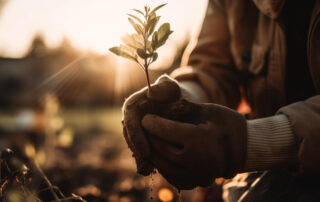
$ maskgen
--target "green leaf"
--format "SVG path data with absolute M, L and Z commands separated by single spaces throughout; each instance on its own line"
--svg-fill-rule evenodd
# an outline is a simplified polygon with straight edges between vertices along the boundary
M 154 52 L 152 56 L 152 60 L 153 62 L 157 60 L 158 56 L 158 53 Z
M 137 9 L 134 9 L 132 10 L 144 16 L 144 13 L 141 11 Z
M 134 22 L 132 18 L 128 18 L 129 21 L 138 34 L 139 34 L 143 35 L 143 31 L 142 27 Z
M 158 42 L 158 35 L 157 31 L 155 31 L 152 36 L 152 42 L 151 47 L 152 45 L 153 50 L 156 50 Z
M 145 32 L 148 33 L 148 31 L 150 27 L 150 25 L 151 27 L 154 22 L 155 24 L 155 21 L 156 15 L 151 15 L 153 16 L 149 16 L 147 22 L 146 23 Z
M 158 42 L 156 47 L 158 48 L 159 47 L 163 45 L 166 41 L 171 33 L 172 33 L 174 32 L 170 30 L 170 25 L 169 23 L 165 23 L 163 24 L 162 24 L 158 30 Z
M 146 46 L 147 49 L 149 53 L 152 53 L 153 52 L 152 43 L 150 40 L 148 40 Z
M 113 47 L 109 49 L 111 52 L 119 56 L 129 59 L 133 61 L 138 62 L 137 60 L 137 56 L 134 52 L 133 50 L 128 47 L 121 45 L 119 46 L 121 47 Z
M 158 30 L 158 37 L 159 41 L 164 37 L 170 32 L 170 25 L 169 23 L 165 23 L 161 25 Z
M 164 36 L 166 37 L 163 37 L 160 41 L 159 39 L 158 48 L 165 44 L 167 40 L 169 37 L 169 35 L 173 33 L 173 31 L 171 31 Z
M 143 59 L 148 59 L 146 58 L 150 57 L 150 55 L 146 53 L 143 49 L 137 49 L 137 52 L 138 56 L 142 58 Z
M 150 11 L 150 7 L 146 6 L 143 8 L 145 8 L 145 12 L 148 13 Z
M 148 23 L 146 27 L 146 31 L 148 34 L 149 37 L 153 32 L 156 26 L 160 19 L 160 16 L 157 16 L 153 18 Z
M 140 48 L 144 48 L 144 42 L 142 36 L 138 34 L 127 34 L 125 35 L 121 38 L 121 39 L 123 43 L 132 48 L 136 49 Z
M 153 9 L 150 14 L 153 14 L 154 13 L 161 8 L 167 4 L 165 3 L 166 4 L 162 4 Z
M 149 14 L 149 20 L 147 21 L 149 21 L 157 17 L 155 13 L 151 14 Z
M 144 25 L 144 24 L 141 19 L 138 18 L 138 17 L 131 14 L 128 14 L 128 15 L 136 20 L 142 25 Z

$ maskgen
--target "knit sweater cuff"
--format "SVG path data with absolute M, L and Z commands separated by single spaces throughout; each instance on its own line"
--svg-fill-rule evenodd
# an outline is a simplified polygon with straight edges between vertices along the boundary
M 276 168 L 288 168 L 292 167 L 297 164 L 298 158 L 298 152 L 297 141 L 294 135 L 289 121 L 286 115 L 281 114 L 275 116 L 247 121 L 248 134 L 247 153 L 247 157 L 245 166 L 244 171 L 258 171 L 271 169 Z

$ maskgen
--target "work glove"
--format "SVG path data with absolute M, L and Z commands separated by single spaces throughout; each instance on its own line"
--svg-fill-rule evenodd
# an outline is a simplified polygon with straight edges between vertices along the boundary
M 150 91 L 146 87 L 137 92 L 133 94 L 127 99 L 123 105 L 123 115 L 122 119 L 123 129 L 123 134 L 128 145 L 131 150 L 136 161 L 137 167 L 137 172 L 143 175 L 149 175 L 154 169 L 152 164 L 149 160 L 150 152 L 150 145 L 146 135 L 144 131 L 141 126 L 141 122 L 142 118 L 145 114 L 150 113 L 161 115 L 165 117 L 171 117 L 170 115 L 162 113 L 167 108 L 166 105 L 167 103 L 174 102 L 180 99 L 181 95 L 181 91 L 179 86 L 177 82 L 169 77 L 165 75 L 163 75 L 152 85 Z
M 153 152 L 149 158 L 152 163 L 165 178 L 173 185 L 180 189 L 192 189 L 197 186 L 208 186 L 212 184 L 214 179 L 218 177 L 230 178 L 242 170 L 245 162 L 247 135 L 247 128 L 244 116 L 229 108 L 214 104 L 196 104 L 183 99 L 168 105 L 166 110 L 173 114 L 178 114 L 178 119 L 174 120 L 166 118 L 153 114 L 148 114 L 143 117 L 142 125 L 148 135 L 148 140 L 150 141 Z

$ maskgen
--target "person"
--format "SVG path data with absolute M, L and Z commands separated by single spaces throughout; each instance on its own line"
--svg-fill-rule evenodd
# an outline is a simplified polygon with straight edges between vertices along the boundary
M 188 65 L 177 69 L 169 76 L 162 76 L 153 85 L 150 92 L 145 88 L 128 97 L 123 107 L 123 115 L 124 135 L 137 160 L 138 172 L 148 174 L 154 167 L 172 184 L 181 189 L 191 189 L 198 186 L 210 186 L 216 177 L 233 178 L 224 188 L 224 199 L 228 201 L 317 201 L 317 181 L 320 169 L 320 0 L 312 0 L 304 2 L 296 0 L 287 1 L 283 0 L 210 0 L 197 44 L 189 57 Z M 236 111 L 244 98 L 250 106 L 250 113 L 245 116 Z M 240 177 L 237 173 L 247 173 Z

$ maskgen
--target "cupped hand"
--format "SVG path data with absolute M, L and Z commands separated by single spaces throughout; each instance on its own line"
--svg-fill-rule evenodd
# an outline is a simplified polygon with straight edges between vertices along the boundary
M 163 109 L 167 103 L 177 101 L 180 97 L 180 88 L 177 82 L 169 77 L 165 75 L 163 75 L 152 85 L 150 91 L 146 87 L 137 92 L 133 94 L 127 99 L 123 105 L 123 115 L 122 119 L 123 127 L 123 134 L 129 147 L 133 153 L 136 161 L 138 173 L 145 175 L 149 175 L 154 169 L 152 164 L 147 160 L 150 155 L 150 146 L 148 140 L 144 131 L 141 126 L 141 121 L 143 116 L 148 113 L 161 114 Z
M 152 114 L 148 114 L 143 117 L 142 124 L 149 136 L 148 136 L 153 152 L 150 158 L 152 163 L 165 178 L 172 184 L 180 189 L 191 189 L 197 186 L 210 186 L 216 177 L 231 177 L 241 170 L 245 161 L 247 135 L 246 120 L 242 115 L 231 109 L 215 104 L 197 104 L 189 102 L 185 100 L 182 100 L 169 105 L 168 110 L 175 114 L 182 115 L 176 120 L 171 120 Z M 185 120 L 181 119 L 185 116 Z

